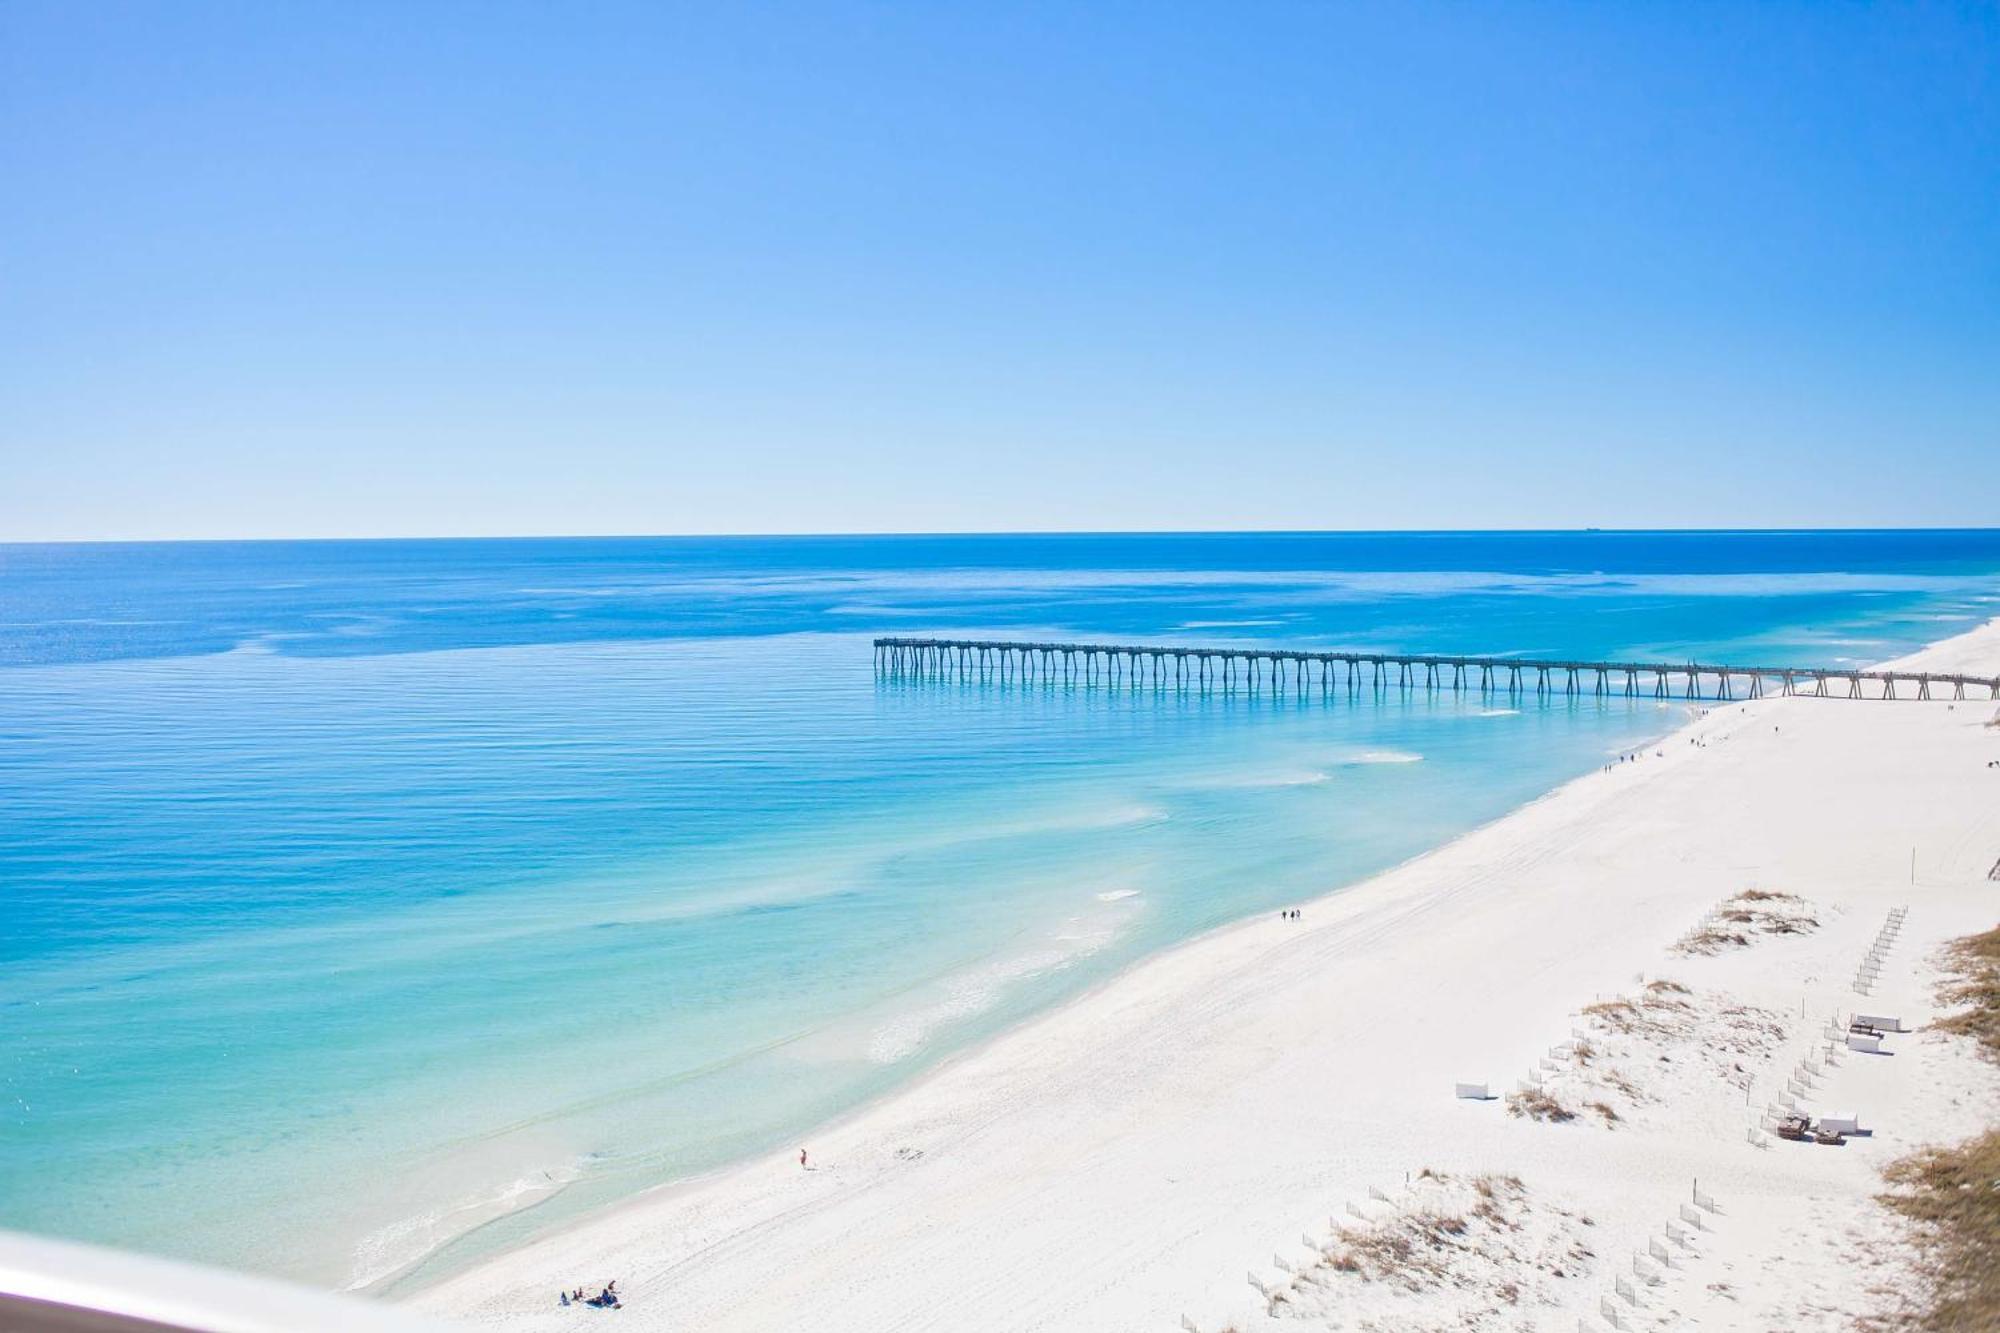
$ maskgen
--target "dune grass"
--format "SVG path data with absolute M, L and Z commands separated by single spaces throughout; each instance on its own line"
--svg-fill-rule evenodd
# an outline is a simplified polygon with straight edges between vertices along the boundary
M 1884 1204 L 1914 1222 L 1931 1289 L 1926 1306 L 1903 1319 L 1904 1326 L 1930 1333 L 1967 1333 L 2000 1329 L 2000 1127 L 1955 1146 L 1924 1149 L 1893 1163 L 1883 1174 L 1899 1190 L 1881 1197 Z M 1962 1008 L 1934 1024 L 1938 1029 L 1974 1038 L 1986 1059 L 2000 1061 L 2000 927 L 1955 941 L 1945 949 L 1946 979 L 1939 985 L 1939 1001 Z
M 1931 1289 L 1928 1307 L 1911 1315 L 1904 1326 L 1930 1333 L 1968 1333 L 2000 1329 L 2000 1128 L 1956 1146 L 1924 1150 L 1893 1163 L 1884 1174 L 1900 1191 L 1883 1196 L 1883 1203 L 1915 1222 Z
M 1944 1004 L 1965 1007 L 1937 1022 L 1937 1029 L 1975 1038 L 1987 1060 L 2000 1061 L 2000 926 L 1981 934 L 1962 938 L 1945 947 L 1946 980 L 1939 986 L 1938 999 Z
M 1574 1120 L 1577 1113 L 1541 1087 L 1530 1087 L 1508 1094 L 1504 1102 L 1510 1114 L 1538 1121 L 1562 1123 Z

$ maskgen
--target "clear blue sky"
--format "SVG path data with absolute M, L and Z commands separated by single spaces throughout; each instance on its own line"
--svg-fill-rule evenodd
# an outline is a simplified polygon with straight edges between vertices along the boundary
M 2000 519 L 2000 6 L 1838 4 L 730 4 L 0 4 L 0 538 L 877 530 L 1988 524 Z

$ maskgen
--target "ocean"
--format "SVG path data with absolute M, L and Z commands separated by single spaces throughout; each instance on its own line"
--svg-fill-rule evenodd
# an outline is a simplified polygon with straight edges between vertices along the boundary
M 338 1286 L 393 1292 L 641 1190 L 756 1154 L 795 1151 L 810 1129 L 1148 955 L 1214 927 L 1349 884 L 1489 821 L 1679 724 L 1685 703 L 1390 692 L 1357 696 L 877 678 L 869 638 L 924 633 L 1825 665 L 1885 660 L 2000 613 L 2000 531 L 1943 532 L 1306 534 L 411 541 L 0 546 L 0 1225 L 181 1255 Z

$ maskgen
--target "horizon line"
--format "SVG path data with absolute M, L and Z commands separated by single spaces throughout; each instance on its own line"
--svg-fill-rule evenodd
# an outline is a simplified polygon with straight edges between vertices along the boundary
M 0 548 L 103 546 L 338 544 L 418 542 L 735 541 L 979 538 L 1252 537 L 1481 536 L 1723 536 L 1899 533 L 1914 534 L 2000 533 L 2000 526 L 1936 525 L 1839 525 L 1835 526 L 1705 527 L 1281 528 L 961 529 L 891 529 L 828 531 L 660 532 L 580 532 L 456 534 L 415 534 L 186 537 L 105 537 L 0 539 Z

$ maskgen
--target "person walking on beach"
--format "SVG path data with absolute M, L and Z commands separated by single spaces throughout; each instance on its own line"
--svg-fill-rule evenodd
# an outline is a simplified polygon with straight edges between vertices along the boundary
M 807 1150 L 801 1148 L 799 1154 L 799 1163 L 802 1169 L 810 1170 L 808 1163 L 808 1157 Z

